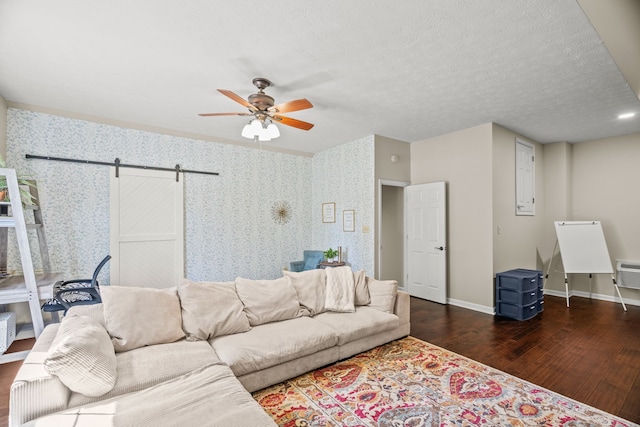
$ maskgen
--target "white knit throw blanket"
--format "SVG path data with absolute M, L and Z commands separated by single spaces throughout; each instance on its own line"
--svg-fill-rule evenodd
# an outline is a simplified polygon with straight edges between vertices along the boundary
M 340 312 L 355 312 L 354 302 L 355 294 L 354 277 L 350 266 L 342 266 L 340 267 L 326 269 L 326 288 L 325 309 L 329 311 Z

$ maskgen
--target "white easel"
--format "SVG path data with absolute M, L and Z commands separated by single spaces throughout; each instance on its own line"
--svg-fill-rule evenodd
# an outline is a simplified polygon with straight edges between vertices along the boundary
M 557 238 L 545 277 L 545 283 L 548 278 L 556 251 L 559 247 L 562 260 L 564 272 L 567 307 L 569 307 L 568 273 L 578 273 L 589 274 L 590 282 L 590 293 L 591 295 L 592 274 L 610 274 L 624 311 L 627 311 L 616 281 L 613 268 L 602 229 L 600 221 L 554 221 Z

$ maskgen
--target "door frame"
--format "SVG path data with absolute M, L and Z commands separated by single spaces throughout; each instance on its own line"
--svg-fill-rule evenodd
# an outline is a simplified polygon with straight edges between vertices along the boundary
M 376 248 L 377 252 L 375 274 L 377 278 L 381 278 L 382 258 L 382 254 L 381 247 L 382 243 L 381 239 L 382 235 L 382 186 L 389 186 L 404 188 L 412 184 L 409 182 L 383 179 L 378 179 L 377 192 L 377 228 L 376 233 L 377 237 L 376 242 Z M 407 230 L 406 227 L 407 214 L 405 209 L 403 217 L 403 249 L 406 255 L 407 244 L 406 239 Z M 399 287 L 403 289 L 405 288 L 406 277 L 407 273 L 407 263 L 406 256 L 403 256 L 403 275 L 401 283 L 399 283 Z

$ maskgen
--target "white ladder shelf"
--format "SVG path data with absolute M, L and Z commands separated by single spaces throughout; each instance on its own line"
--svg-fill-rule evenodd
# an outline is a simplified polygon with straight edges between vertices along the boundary
M 43 266 L 46 274 L 35 276 L 27 230 L 31 228 L 42 228 L 41 217 L 36 216 L 36 220 L 40 220 L 40 224 L 26 224 L 24 210 L 20 196 L 20 190 L 15 170 L 8 168 L 0 168 L 0 176 L 5 175 L 10 198 L 11 216 L 0 216 L 0 227 L 14 228 L 22 266 L 23 276 L 10 276 L 0 280 L 0 304 L 6 304 L 22 302 L 27 302 L 29 306 L 35 337 L 39 337 L 44 327 L 44 323 L 40 304 L 40 300 L 52 298 L 52 285 L 59 279 L 59 275 L 49 273 L 49 262 L 43 230 L 37 234 L 40 244 L 45 246 L 41 251 L 43 255 Z

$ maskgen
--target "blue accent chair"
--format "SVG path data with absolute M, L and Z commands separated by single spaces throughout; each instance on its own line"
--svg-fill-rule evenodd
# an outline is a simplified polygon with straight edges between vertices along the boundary
M 290 271 L 297 272 L 311 270 L 318 268 L 318 264 L 324 260 L 324 255 L 323 251 L 317 250 L 304 250 L 303 253 L 303 261 L 298 261 L 290 262 Z

